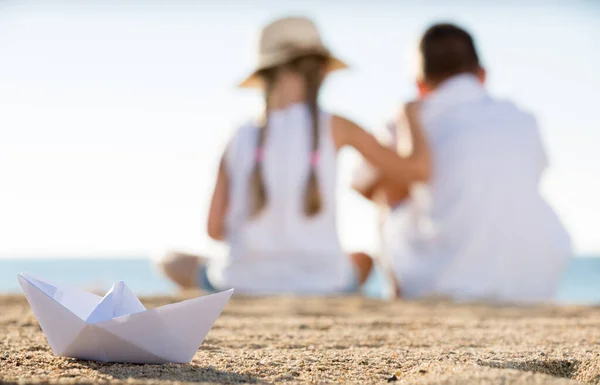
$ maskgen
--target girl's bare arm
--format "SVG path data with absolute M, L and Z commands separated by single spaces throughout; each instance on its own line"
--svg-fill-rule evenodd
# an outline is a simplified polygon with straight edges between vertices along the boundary
M 216 183 L 212 195 L 208 217 L 207 226 L 208 235 L 215 240 L 222 241 L 225 237 L 226 233 L 225 224 L 225 220 L 228 204 L 228 188 L 229 182 L 223 158 L 220 163 Z
M 413 151 L 408 157 L 402 157 L 394 150 L 381 145 L 375 138 L 355 123 L 339 116 L 333 116 L 334 139 L 341 145 L 349 145 L 357 149 L 365 159 L 379 169 L 383 178 L 393 183 L 404 184 L 415 182 L 427 182 L 431 176 L 432 170 L 430 151 L 418 116 L 419 112 L 419 104 L 414 102 L 406 104 L 404 111 L 413 140 Z

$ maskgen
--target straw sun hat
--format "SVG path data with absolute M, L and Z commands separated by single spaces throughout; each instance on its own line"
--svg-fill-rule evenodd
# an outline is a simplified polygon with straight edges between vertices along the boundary
M 276 20 L 264 27 L 261 33 L 259 45 L 258 63 L 256 68 L 253 73 L 240 83 L 239 87 L 248 88 L 262 87 L 262 81 L 259 75 L 260 71 L 266 69 L 285 64 L 295 59 L 306 55 L 315 54 L 323 55 L 328 58 L 326 73 L 328 73 L 348 67 L 345 63 L 331 54 L 329 50 L 323 43 L 320 35 L 314 23 L 307 18 L 299 17 L 287 17 Z

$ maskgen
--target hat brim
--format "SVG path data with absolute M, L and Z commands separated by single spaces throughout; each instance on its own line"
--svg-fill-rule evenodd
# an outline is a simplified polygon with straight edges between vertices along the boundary
M 324 51 L 307 52 L 305 51 L 293 56 L 286 54 L 281 55 L 277 54 L 262 58 L 261 62 L 257 69 L 237 86 L 241 88 L 263 88 L 263 81 L 260 75 L 260 72 L 266 69 L 275 67 L 289 62 L 290 61 L 300 57 L 312 54 L 321 54 L 325 55 L 327 59 L 326 70 L 326 75 L 338 70 L 346 69 L 348 66 L 344 61 Z

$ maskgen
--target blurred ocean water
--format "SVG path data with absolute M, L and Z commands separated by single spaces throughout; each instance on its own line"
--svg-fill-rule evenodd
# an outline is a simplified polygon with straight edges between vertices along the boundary
M 0 293 L 19 293 L 21 290 L 16 277 L 19 272 L 27 272 L 39 275 L 54 281 L 91 290 L 102 292 L 108 290 L 113 283 L 120 280 L 125 281 L 137 295 L 157 295 L 174 293 L 176 289 L 169 281 L 162 276 L 149 259 L 142 258 L 112 259 L 99 258 L 95 259 L 81 259 L 0 259 Z M 572 259 L 564 275 L 557 299 L 560 303 L 579 304 L 600 304 L 600 257 L 579 257 Z M 382 278 L 381 274 L 374 274 L 367 283 L 365 293 L 370 296 L 377 296 L 381 290 Z

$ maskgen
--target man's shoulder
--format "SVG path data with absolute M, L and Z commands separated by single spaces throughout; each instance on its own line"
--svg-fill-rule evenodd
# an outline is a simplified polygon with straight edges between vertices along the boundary
M 528 110 L 518 103 L 508 99 L 496 98 L 488 96 L 478 101 L 462 104 L 458 104 L 453 108 L 449 108 L 440 114 L 431 114 L 431 120 L 425 105 L 424 111 L 425 125 L 429 122 L 439 124 L 451 124 L 468 121 L 478 122 L 490 120 L 498 124 L 508 124 L 522 126 L 526 125 L 531 126 L 537 126 L 537 120 L 534 113 Z
M 525 121 L 529 121 L 535 123 L 536 119 L 534 114 L 530 111 L 526 109 L 521 105 L 513 101 L 506 99 L 494 99 L 490 98 L 491 101 L 499 111 L 504 112 L 508 118 L 519 119 Z

